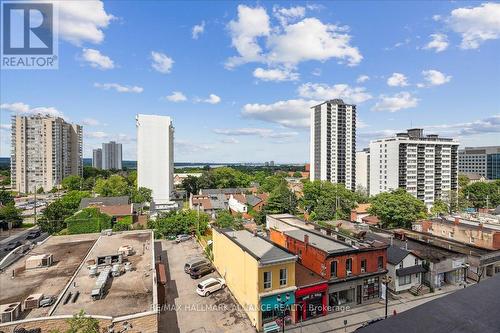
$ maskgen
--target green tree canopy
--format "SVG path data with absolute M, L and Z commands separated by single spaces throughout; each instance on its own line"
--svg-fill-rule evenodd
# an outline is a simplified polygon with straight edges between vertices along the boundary
M 403 189 L 398 189 L 392 192 L 387 192 L 381 193 L 371 198 L 371 206 L 368 211 L 370 214 L 378 216 L 385 227 L 393 228 L 398 227 L 411 228 L 411 224 L 419 219 L 425 218 L 427 217 L 426 208 L 423 202 L 407 192 Z
M 182 187 L 187 191 L 188 197 L 190 194 L 194 194 L 194 195 L 198 194 L 199 186 L 199 181 L 198 177 L 193 177 L 195 176 L 188 175 L 182 182 Z
M 119 196 L 128 195 L 128 185 L 126 181 L 122 176 L 115 174 L 106 179 L 102 178 L 97 179 L 94 187 L 94 191 L 100 195 L 106 197 Z
M 316 180 L 312 182 L 308 181 L 304 183 L 303 196 L 301 200 L 301 205 L 305 211 L 311 213 L 315 220 L 329 220 L 335 218 L 341 218 L 345 219 L 349 216 L 350 212 L 357 204 L 359 196 L 346 188 L 341 184 L 334 184 L 328 181 L 322 181 Z
M 90 197 L 90 193 L 85 191 L 70 191 L 61 198 L 56 200 L 47 206 L 38 222 L 39 225 L 42 230 L 51 234 L 57 233 L 66 227 L 66 219 L 74 214 L 78 209 L 81 199 L 85 197 Z
M 13 202 L 10 202 L 5 205 L 0 207 L 0 221 L 4 223 L 8 223 L 11 222 L 13 227 L 20 227 L 22 224 L 23 219 L 22 219 L 20 210 L 16 208 Z
M 490 208 L 495 207 L 500 204 L 500 180 L 497 180 L 493 182 L 478 182 L 472 183 L 468 185 L 463 188 L 463 193 L 466 198 L 470 201 L 475 208 Z
M 136 190 L 134 186 L 130 191 L 130 198 L 133 203 L 142 203 L 151 202 L 152 198 L 152 190 L 144 187 L 140 187 Z
M 206 232 L 210 218 L 208 214 L 202 213 L 192 210 L 184 210 L 182 211 L 169 213 L 162 217 L 158 217 L 155 221 L 149 221 L 149 228 L 155 229 L 156 233 L 164 236 L 171 235 L 198 233 L 203 234 Z
M 437 216 L 441 214 L 445 214 L 449 212 L 449 207 L 447 203 L 440 199 L 436 199 L 431 209 L 431 211 L 432 215 Z
M 239 218 L 235 218 L 230 212 L 226 211 L 222 211 L 217 214 L 217 218 L 215 224 L 220 228 L 225 228 L 240 229 L 242 228 L 241 219 Z
M 70 175 L 63 179 L 61 183 L 62 187 L 67 190 L 79 190 L 82 188 L 83 184 L 83 178 L 77 175 Z
M 4 189 L 6 188 L 2 188 L 0 191 L 0 204 L 5 205 L 9 204 L 10 203 L 14 203 L 14 198 L 11 192 L 6 190 Z
M 287 213 L 294 214 L 297 208 L 297 199 L 294 193 L 289 189 L 285 180 L 281 180 L 283 181 L 275 188 L 271 191 L 268 200 L 266 207 L 267 212 L 271 214 Z

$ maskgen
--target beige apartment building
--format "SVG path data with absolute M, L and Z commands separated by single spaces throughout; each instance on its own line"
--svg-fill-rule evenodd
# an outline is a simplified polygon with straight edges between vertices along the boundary
M 17 115 L 12 117 L 11 164 L 11 181 L 13 189 L 22 193 L 31 193 L 42 187 L 45 192 L 60 184 L 63 179 L 70 175 L 82 175 L 83 170 L 82 153 L 82 143 L 83 130 L 81 125 L 67 123 L 63 118 L 39 115 L 21 116 Z

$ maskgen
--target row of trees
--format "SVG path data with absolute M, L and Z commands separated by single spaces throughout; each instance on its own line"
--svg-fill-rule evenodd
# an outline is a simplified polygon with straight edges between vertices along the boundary
M 12 227 L 21 227 L 22 223 L 21 211 L 15 207 L 14 199 L 10 191 L 6 191 L 3 187 L 0 191 L 0 228 L 6 229 L 10 222 L 12 225 Z

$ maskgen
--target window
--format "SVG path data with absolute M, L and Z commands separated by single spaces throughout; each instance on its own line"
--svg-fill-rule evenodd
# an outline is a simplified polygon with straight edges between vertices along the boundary
M 353 274 L 352 273 L 352 259 L 350 258 L 349 257 L 346 261 L 346 271 L 347 275 Z
M 331 277 L 337 277 L 337 261 L 331 261 L 330 265 L 330 269 Z
M 299 259 L 303 258 L 302 257 L 302 251 L 303 250 L 299 249 L 298 254 Z
M 378 259 L 378 269 L 381 270 L 384 268 L 383 263 L 383 256 L 379 256 Z
M 265 271 L 264 274 L 264 289 L 268 289 L 272 287 L 272 273 L 269 271 Z
M 403 268 L 404 265 L 403 262 L 401 262 L 398 267 L 399 268 Z
M 363 300 L 366 300 L 379 297 L 379 278 L 378 277 L 374 278 L 365 279 L 362 287 L 363 289 Z
M 404 276 L 400 276 L 399 279 L 399 285 L 401 286 L 406 285 L 411 283 L 411 275 L 408 275 Z
M 285 268 L 281 269 L 280 270 L 280 286 L 286 286 L 287 284 L 287 269 Z
M 361 260 L 361 271 L 362 273 L 366 272 L 367 262 L 367 261 L 368 260 L 365 259 Z
M 419 263 L 419 259 L 417 258 L 415 258 L 415 265 L 418 265 Z

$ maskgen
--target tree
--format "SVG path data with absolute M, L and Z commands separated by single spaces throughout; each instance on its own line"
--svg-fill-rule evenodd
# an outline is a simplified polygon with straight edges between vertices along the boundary
M 293 177 L 298 178 L 302 178 L 302 173 L 300 171 L 296 171 L 293 173 Z
M 241 229 L 242 227 L 241 221 L 240 219 L 236 219 L 232 214 L 226 211 L 222 211 L 217 214 L 216 225 L 220 228 L 224 228 Z
M 321 181 L 317 180 L 312 182 L 308 181 L 304 183 L 303 194 L 301 201 L 301 207 L 307 212 L 312 214 L 311 217 L 315 220 L 329 220 L 335 218 L 340 218 L 344 219 L 349 217 L 350 211 L 357 206 L 358 201 L 361 196 L 345 188 L 345 186 L 341 184 L 333 184 L 328 181 Z
M 61 183 L 62 187 L 67 190 L 81 190 L 83 183 L 83 178 L 77 175 L 70 175 L 63 179 Z
M 6 188 L 2 188 L 0 191 L 0 204 L 2 205 L 6 205 L 10 203 L 14 203 L 14 198 L 11 192 L 6 190 L 4 189 Z
M 156 233 L 164 236 L 171 235 L 197 233 L 204 234 L 208 228 L 208 224 L 210 219 L 209 215 L 192 210 L 185 210 L 181 211 L 168 213 L 165 216 L 159 217 L 154 221 L 149 221 L 149 227 L 155 230 Z
M 439 215 L 448 213 L 449 211 L 449 207 L 447 203 L 440 199 L 436 199 L 431 209 L 431 213 L 435 216 L 439 216 Z
M 198 178 L 190 175 L 187 176 L 182 182 L 182 187 L 187 191 L 188 197 L 190 194 L 194 194 L 194 195 L 198 194 L 199 187 L 198 182 Z
M 139 187 L 138 189 L 132 188 L 131 190 L 130 197 L 132 202 L 135 203 L 140 203 L 151 202 L 152 198 L 152 190 L 144 187 Z
M 62 229 L 66 228 L 66 219 L 74 214 L 78 209 L 81 199 L 85 197 L 90 197 L 89 193 L 85 191 L 70 191 L 61 198 L 56 200 L 47 206 L 43 212 L 42 217 L 38 220 L 38 224 L 43 231 L 52 234 L 60 232 Z
M 119 175 L 111 175 L 108 179 L 100 178 L 97 179 L 94 187 L 94 191 L 100 195 L 106 197 L 120 196 L 127 195 L 128 191 L 128 187 L 127 183 L 123 177 Z
M 86 317 L 84 310 L 80 310 L 79 314 L 75 314 L 71 319 L 66 320 L 69 327 L 64 333 L 99 333 L 100 331 L 99 324 L 99 320 L 91 317 Z M 61 333 L 60 329 L 50 330 L 50 333 Z
M 21 226 L 23 220 L 21 216 L 21 211 L 15 207 L 14 203 L 10 202 L 9 203 L 1 207 L 0 208 L 0 219 L 3 223 L 7 223 L 11 222 L 13 227 L 16 228 Z
M 463 188 L 463 192 L 465 196 L 472 204 L 476 208 L 488 208 L 495 207 L 500 204 L 500 180 L 495 180 L 497 181 L 487 183 L 485 182 L 476 182 L 468 185 Z
M 37 194 L 43 194 L 44 192 L 44 191 L 43 187 L 41 187 L 37 190 Z
M 260 186 L 259 190 L 262 192 L 269 193 L 278 187 L 285 179 L 286 174 L 282 173 L 277 173 L 279 174 L 271 175 L 266 177 L 260 182 Z
M 465 187 L 469 184 L 470 181 L 468 177 L 464 174 L 459 174 L 458 177 L 458 181 L 459 189 L 461 189 Z
M 396 227 L 411 228 L 412 223 L 416 221 L 427 217 L 426 210 L 424 203 L 407 192 L 403 189 L 398 189 L 392 192 L 387 192 L 381 193 L 371 198 L 371 206 L 368 210 L 369 213 L 373 215 L 378 216 L 385 227 L 394 228 Z
M 297 206 L 297 199 L 295 195 L 288 187 L 286 181 L 283 180 L 274 190 L 272 190 L 269 196 L 267 206 L 267 211 L 272 214 L 287 213 L 294 214 L 296 210 Z

